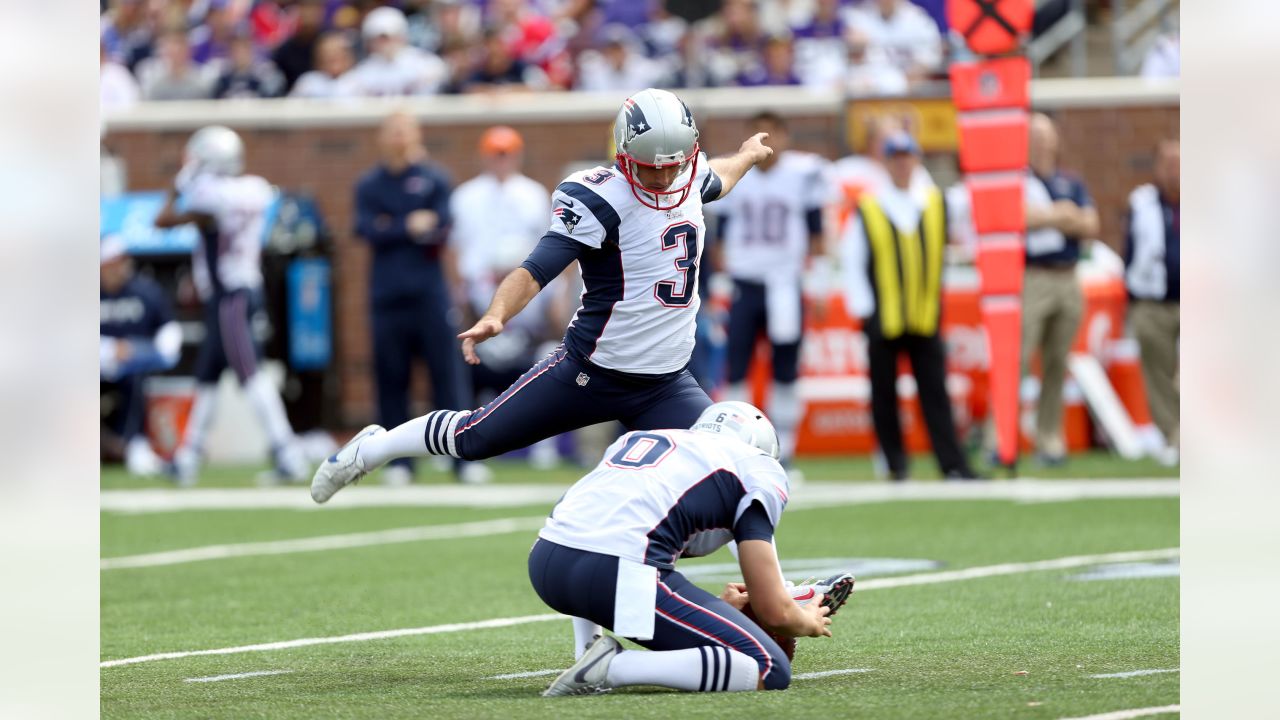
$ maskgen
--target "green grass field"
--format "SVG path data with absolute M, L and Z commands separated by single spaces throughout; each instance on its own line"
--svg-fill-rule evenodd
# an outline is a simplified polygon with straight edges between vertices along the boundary
M 1177 497 L 1039 502 L 936 500 L 789 509 L 777 536 L 784 564 L 799 581 L 810 567 L 841 566 L 888 558 L 922 562 L 898 568 L 900 576 L 1009 564 L 1000 575 L 884 588 L 883 574 L 860 572 L 858 588 L 833 625 L 834 638 L 800 640 L 790 691 L 707 696 L 628 688 L 597 697 L 542 699 L 549 675 L 500 679 L 495 676 L 564 668 L 572 661 L 569 621 L 536 617 L 548 613 L 528 584 L 524 562 L 537 530 L 527 529 L 468 537 L 191 561 L 101 572 L 101 656 L 104 661 L 370 632 L 462 624 L 428 633 L 135 662 L 101 669 L 102 714 L 112 718 L 337 718 L 782 717 L 786 715 L 905 718 L 1060 718 L 1178 703 L 1178 672 L 1107 678 L 1092 675 L 1179 668 L 1179 598 L 1177 574 L 1084 581 L 1075 578 L 1107 563 L 1082 561 L 1079 567 L 1037 570 L 1016 564 L 1060 558 L 1179 547 L 1179 510 Z M 343 507 L 341 496 L 319 510 L 208 510 L 102 515 L 102 557 L 112 558 L 217 545 L 265 542 L 511 518 L 536 522 L 550 507 Z M 811 484 L 869 478 L 869 463 L 822 461 L 804 465 Z M 514 465 L 497 467 L 500 482 L 570 483 L 576 470 L 535 473 Z M 1152 467 L 1143 472 L 1085 458 L 1099 467 L 1068 466 L 1064 472 L 1112 477 L 1169 475 Z M 249 469 L 210 471 L 205 486 L 252 486 Z M 158 487 L 104 468 L 103 490 Z M 712 557 L 680 564 L 683 569 L 732 561 L 724 550 Z M 506 627 L 473 628 L 465 624 L 503 618 L 524 618 Z M 188 680 L 257 672 L 277 673 L 206 682 Z M 1176 569 L 1176 556 L 1146 569 Z M 863 670 L 811 678 L 805 674 L 839 670 Z M 445 477 L 422 473 L 424 482 L 443 482 Z

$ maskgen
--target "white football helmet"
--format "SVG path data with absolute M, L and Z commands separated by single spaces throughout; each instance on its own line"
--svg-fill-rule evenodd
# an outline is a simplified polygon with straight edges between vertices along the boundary
M 243 171 L 244 149 L 241 139 L 235 132 L 223 126 L 214 125 L 202 128 L 192 135 L 185 148 L 183 168 L 179 174 L 177 183 L 180 188 L 197 175 L 205 173 L 227 176 L 237 176 Z
M 776 460 L 780 455 L 780 446 L 776 431 L 771 423 L 759 409 L 748 403 L 739 401 L 726 401 L 713 404 L 704 410 L 692 426 L 692 430 L 723 434 L 735 437 L 763 451 Z
M 617 166 L 630 184 L 633 194 L 643 204 L 654 209 L 671 209 L 683 203 L 690 191 L 696 174 L 699 149 L 699 133 L 688 106 L 670 91 L 650 88 L 634 94 L 625 101 L 615 120 L 614 135 Z M 636 168 L 640 165 L 657 168 L 680 165 L 680 174 L 667 190 L 657 191 L 647 188 L 635 179 Z

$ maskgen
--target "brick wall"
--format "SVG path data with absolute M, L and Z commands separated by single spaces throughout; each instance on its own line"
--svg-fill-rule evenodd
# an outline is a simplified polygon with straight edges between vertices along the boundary
M 291 190 L 313 193 L 335 234 L 335 332 L 339 414 L 345 424 L 357 427 L 375 416 L 369 334 L 367 328 L 367 249 L 352 236 L 352 188 L 360 174 L 377 161 L 374 126 L 358 125 L 341 127 L 239 128 L 246 143 L 247 169 Z M 1101 209 L 1104 236 L 1117 237 L 1127 191 L 1149 176 L 1152 150 L 1157 139 L 1179 134 L 1178 106 L 1109 108 L 1068 108 L 1056 112 L 1062 132 L 1065 167 L 1083 175 Z M 609 119 L 587 121 L 514 123 L 526 138 L 526 174 L 551 187 L 563 177 L 569 164 L 598 161 L 606 154 Z M 181 150 L 190 131 L 113 130 L 105 143 L 126 161 L 130 190 L 166 188 L 178 168 Z M 452 125 L 430 124 L 426 129 L 426 142 L 431 155 L 461 181 L 480 170 L 474 148 L 484 125 L 472 123 Z M 831 157 L 840 156 L 842 120 L 836 112 L 814 112 L 806 116 L 789 116 L 795 147 Z M 745 123 L 740 113 L 733 117 L 700 116 L 705 148 L 713 155 L 733 151 L 745 134 Z M 421 374 L 415 378 L 415 397 L 424 402 L 426 390 Z

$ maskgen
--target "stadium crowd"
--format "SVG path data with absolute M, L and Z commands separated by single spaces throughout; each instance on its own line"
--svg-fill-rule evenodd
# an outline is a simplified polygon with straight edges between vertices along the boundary
M 943 37 L 942 0 L 708 0 L 130 0 L 103 0 L 101 23 L 102 105 L 115 110 L 141 100 L 265 97 L 337 98 L 531 90 L 633 91 L 647 86 L 670 87 L 797 85 L 862 94 L 900 94 L 941 71 L 950 48 Z

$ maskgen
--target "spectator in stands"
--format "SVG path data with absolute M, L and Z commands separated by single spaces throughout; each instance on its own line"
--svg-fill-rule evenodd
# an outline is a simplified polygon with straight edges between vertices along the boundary
M 424 9 L 409 18 L 411 44 L 444 57 L 448 48 L 472 44 L 480 37 L 482 24 L 480 8 L 476 5 L 460 0 L 436 0 Z
M 302 76 L 315 68 L 319 58 L 318 47 L 325 20 L 325 0 L 298 0 L 295 27 L 292 33 L 276 47 L 271 56 L 272 60 L 284 76 L 286 84 L 286 91 L 291 93 L 295 85 Z
M 1140 346 L 1143 375 L 1151 415 L 1164 437 L 1167 447 L 1159 458 L 1170 465 L 1176 463 L 1179 440 L 1179 389 L 1178 385 L 1180 324 L 1180 149 L 1178 140 L 1166 140 L 1158 146 L 1153 183 L 1141 185 L 1130 194 L 1126 234 L 1122 252 L 1126 265 L 1126 284 L 1130 300 L 1129 325 Z
M 337 32 L 323 34 L 315 46 L 315 69 L 300 76 L 289 95 L 293 97 L 319 99 L 353 97 L 354 89 L 344 77 L 354 64 L 354 57 L 349 41 L 344 34 Z
M 567 88 L 573 83 L 573 67 L 563 39 L 558 33 L 555 25 L 549 18 L 530 8 L 527 0 L 491 0 L 488 16 L 488 26 L 499 29 L 506 44 L 506 49 L 525 65 L 540 70 L 541 74 L 537 79 L 531 77 L 525 80 L 537 89 L 544 89 L 549 85 L 560 88 Z
M 283 75 L 270 60 L 259 59 L 256 54 L 252 37 L 246 32 L 242 32 L 231 41 L 229 57 L 225 67 L 214 88 L 214 97 L 221 99 L 236 98 L 269 98 L 279 96 L 283 91 L 285 83 Z
M 604 28 L 604 45 L 599 51 L 591 50 L 583 52 L 579 59 L 579 78 L 576 89 L 596 92 L 615 91 L 628 94 L 653 86 L 662 75 L 662 67 L 639 52 L 638 40 L 625 25 L 611 25 Z
M 905 73 L 913 81 L 924 79 L 941 70 L 943 48 L 940 31 L 935 21 L 922 9 L 908 0 L 869 0 L 850 13 L 850 24 L 865 34 L 871 47 L 883 51 L 892 63 Z
M 144 100 L 181 100 L 206 99 L 210 97 L 216 77 L 209 68 L 193 62 L 186 33 L 181 30 L 171 30 L 163 34 L 158 41 L 156 55 L 139 63 L 137 73 Z
M 1145 78 L 1176 78 L 1180 76 L 1180 38 L 1177 30 L 1163 33 L 1158 36 L 1143 60 L 1140 70 L 1140 75 Z
M 451 184 L 443 169 L 428 161 L 417 119 L 399 111 L 384 119 L 378 138 L 382 158 L 380 164 L 362 176 L 355 189 L 356 234 L 371 246 L 373 256 L 369 281 L 372 339 L 380 424 L 393 427 L 409 420 L 410 370 L 415 358 L 425 359 L 428 367 L 434 403 L 437 409 L 460 409 L 470 403 L 471 395 L 462 360 L 451 298 L 456 295 L 448 285 L 446 268 L 451 259 L 448 248 Z M 412 464 L 408 459 L 393 462 L 382 471 L 386 484 L 403 485 L 412 481 Z M 482 481 L 483 465 L 459 464 L 459 479 Z
M 545 76 L 535 67 L 527 64 L 513 53 L 502 30 L 497 27 L 491 27 L 485 33 L 484 38 L 483 53 L 464 88 L 467 92 L 519 91 L 545 87 Z
M 1083 243 L 1099 235 L 1099 216 L 1084 182 L 1059 170 L 1059 139 L 1056 127 L 1048 116 L 1036 113 L 1030 120 L 1029 164 L 1024 190 L 1026 213 L 1026 265 L 1023 290 L 1021 363 L 1024 376 L 1030 372 L 1032 359 L 1039 353 L 1041 369 L 1040 393 L 1037 405 L 1036 438 L 1037 458 L 1046 465 L 1059 465 L 1065 461 L 1065 443 L 1063 437 L 1063 396 L 1067 359 L 1083 313 L 1083 296 L 1075 270 Z
M 546 188 L 521 173 L 524 143 L 520 134 L 510 127 L 495 126 L 482 133 L 478 148 L 484 169 L 482 173 L 457 187 L 450 202 L 452 224 L 450 244 L 456 254 L 465 297 L 457 303 L 468 311 L 468 324 L 484 314 L 500 281 L 529 255 L 546 229 L 551 210 L 550 196 Z M 558 339 L 566 312 L 563 289 L 567 282 L 558 278 L 544 291 L 535 296 L 528 308 L 507 323 L 495 346 L 487 342 L 476 347 L 482 364 L 470 367 L 477 396 L 474 401 L 478 408 L 517 381 L 544 350 L 542 344 Z M 531 449 L 534 464 L 545 466 L 554 464 L 557 457 L 553 438 L 536 443 Z
M 758 8 L 753 0 L 723 0 L 720 14 L 704 21 L 698 33 L 705 47 L 700 54 L 710 83 L 716 85 L 729 85 L 759 62 L 766 40 L 759 19 Z
M 909 84 L 907 76 L 900 68 L 889 61 L 887 55 L 879 48 L 872 48 L 864 32 L 857 28 L 850 28 L 847 38 L 847 65 L 843 74 L 843 90 L 851 97 L 903 95 L 909 90 Z
M 839 0 L 817 0 L 812 13 L 802 22 L 792 25 L 794 41 L 796 72 L 806 86 L 824 88 L 837 87 L 845 69 L 846 42 L 845 35 L 847 28 L 842 16 Z
M 144 382 L 150 374 L 171 368 L 178 362 L 182 341 L 182 330 L 174 318 L 170 301 L 165 292 L 152 280 L 135 274 L 123 240 L 117 236 L 108 236 L 100 244 L 100 387 L 105 428 L 103 448 L 117 447 L 124 458 L 127 471 L 135 475 L 159 475 L 163 470 L 163 463 L 153 452 L 143 431 L 145 415 Z
M 787 86 L 800 85 L 801 81 L 794 70 L 792 41 L 788 34 L 772 35 L 766 42 L 761 61 L 737 77 L 737 84 L 741 86 Z
M 354 93 L 364 97 L 389 96 L 426 95 L 438 93 L 448 77 L 448 68 L 439 57 L 406 44 L 407 23 L 404 14 L 394 7 L 385 6 L 376 8 L 365 17 L 362 26 L 362 35 L 369 54 L 351 70 L 345 79 L 350 82 Z
M 124 110 L 136 104 L 140 98 L 141 92 L 137 82 L 127 68 L 111 59 L 107 54 L 105 43 L 100 43 L 100 111 L 104 112 Z
M 194 61 L 203 65 L 207 65 L 214 61 L 223 61 L 229 57 L 231 44 L 242 28 L 247 28 L 231 0 L 208 0 L 205 17 L 190 33 L 191 54 Z
M 863 194 L 855 214 L 849 219 L 841 244 L 841 262 L 845 275 L 846 300 L 852 313 L 861 319 L 866 338 L 871 390 L 872 419 L 879 445 L 893 480 L 906 480 L 909 472 L 900 423 L 897 388 L 899 356 L 908 355 L 929 437 L 941 473 L 949 479 L 976 479 L 959 444 L 946 385 L 946 352 L 940 333 L 942 259 L 947 241 L 947 216 L 941 191 L 932 185 L 920 192 L 914 187 L 915 168 L 919 163 L 920 148 L 908 133 L 895 131 L 884 140 L 882 150 L 891 184 Z M 916 262 L 909 262 L 908 247 L 915 247 Z
M 169 7 L 168 0 L 112 0 L 111 7 L 102 18 L 101 40 L 106 49 L 106 53 L 111 59 L 135 72 L 139 62 L 151 56 L 158 33 L 157 29 L 164 18 Z

